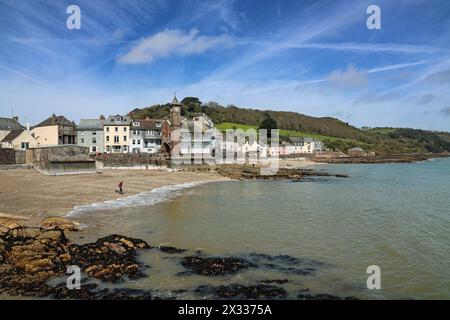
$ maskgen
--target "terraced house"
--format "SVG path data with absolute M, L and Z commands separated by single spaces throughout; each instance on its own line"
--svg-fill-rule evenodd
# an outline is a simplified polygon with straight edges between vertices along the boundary
M 81 119 L 77 128 L 77 137 L 78 145 L 81 146 L 88 147 L 91 153 L 100 153 L 104 152 L 104 128 L 105 118 L 101 116 L 99 119 Z
M 148 118 L 142 119 L 133 119 L 131 128 L 130 139 L 130 150 L 135 153 L 155 153 L 159 151 L 163 143 L 169 143 L 170 137 L 170 123 L 166 120 L 152 119 Z
M 77 136 L 75 123 L 69 120 L 65 117 L 61 115 L 59 116 L 52 114 L 52 116 L 43 121 L 34 127 L 31 131 L 32 134 L 37 141 L 41 147 L 71 144 L 76 144 L 76 140 Z
M 116 115 L 110 116 L 105 120 L 103 128 L 104 130 L 104 151 L 108 153 L 126 153 L 130 152 L 130 146 L 129 148 L 130 138 L 130 131 L 132 122 L 131 117 L 127 116 Z

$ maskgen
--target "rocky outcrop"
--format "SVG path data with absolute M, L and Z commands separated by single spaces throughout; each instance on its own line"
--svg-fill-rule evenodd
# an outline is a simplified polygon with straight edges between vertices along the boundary
M 344 174 L 331 174 L 324 171 L 316 171 L 311 169 L 279 168 L 274 174 L 270 175 L 265 175 L 261 174 L 261 168 L 257 166 L 233 165 L 221 165 L 216 168 L 217 172 L 223 176 L 233 179 L 240 180 L 251 180 L 255 179 L 266 180 L 289 180 L 298 181 L 305 177 L 330 177 L 347 178 L 348 176 Z
M 198 287 L 195 291 L 198 295 L 212 294 L 215 298 L 224 299 L 275 299 L 286 298 L 288 295 L 287 291 L 284 288 L 276 286 L 263 284 L 253 285 L 248 286 L 236 284 L 232 284 L 230 285 L 224 285 L 216 287 L 208 286 L 202 286 Z
M 68 265 L 77 265 L 84 272 L 90 276 L 105 281 L 116 282 L 128 278 L 135 278 L 144 276 L 143 266 L 137 260 L 137 251 L 150 248 L 148 244 L 140 240 L 118 235 L 114 235 L 99 239 L 94 243 L 80 245 L 71 243 L 66 237 L 62 229 L 53 229 L 47 230 L 35 227 L 19 227 L 10 230 L 0 237 L 0 293 L 5 292 L 12 295 L 48 295 L 52 290 L 46 283 L 49 278 L 65 275 Z
M 45 229 L 52 229 L 56 228 L 61 229 L 65 231 L 79 231 L 80 229 L 80 225 L 78 222 L 68 219 L 61 217 L 48 217 L 41 222 L 42 227 Z
M 183 258 L 181 264 L 192 272 L 196 274 L 210 276 L 216 276 L 229 274 L 233 274 L 241 270 L 246 269 L 250 267 L 257 267 L 256 265 L 242 258 L 230 257 L 223 258 L 215 257 L 188 256 Z

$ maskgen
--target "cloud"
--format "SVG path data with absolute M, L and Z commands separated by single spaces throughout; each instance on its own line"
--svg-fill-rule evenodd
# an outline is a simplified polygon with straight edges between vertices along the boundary
M 433 73 L 429 75 L 425 78 L 425 80 L 433 82 L 441 83 L 444 82 L 450 82 L 450 70 L 443 70 L 445 71 L 441 71 Z
M 439 113 L 444 116 L 449 117 L 450 117 L 450 107 L 446 107 L 446 108 L 441 109 Z
M 354 100 L 353 105 L 370 104 L 387 102 L 395 99 L 399 96 L 398 94 L 393 92 L 389 92 L 389 93 L 380 94 L 372 93 L 367 93 L 362 95 Z
M 166 29 L 141 40 L 125 54 L 119 57 L 118 60 L 120 63 L 131 64 L 139 64 L 150 63 L 158 59 L 174 55 L 192 55 L 199 54 L 219 46 L 226 46 L 232 43 L 231 39 L 228 35 L 210 36 L 200 36 L 198 30 L 192 29 L 188 32 L 180 30 L 170 30 Z
M 363 86 L 367 84 L 367 76 L 366 72 L 362 72 L 357 70 L 353 64 L 349 64 L 345 70 L 336 70 L 331 73 L 328 78 L 331 84 L 335 85 L 339 87 L 359 87 Z
M 417 105 L 424 105 L 428 104 L 436 98 L 437 97 L 433 94 L 428 93 L 430 94 L 416 95 L 412 96 L 407 98 L 406 101 L 411 102 Z

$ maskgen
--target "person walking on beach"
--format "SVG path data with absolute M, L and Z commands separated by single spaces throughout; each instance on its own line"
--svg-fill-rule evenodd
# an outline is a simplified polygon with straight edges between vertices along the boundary
M 123 194 L 123 188 L 122 190 L 123 182 L 124 181 L 120 181 L 120 183 L 118 185 L 118 190 L 115 191 L 119 193 L 122 194 Z

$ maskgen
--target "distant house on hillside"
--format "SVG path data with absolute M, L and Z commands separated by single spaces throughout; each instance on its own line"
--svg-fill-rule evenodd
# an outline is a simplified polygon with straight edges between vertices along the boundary
M 105 121 L 103 116 L 103 119 L 81 119 L 77 128 L 77 144 L 80 146 L 88 147 L 91 153 L 100 153 L 104 152 L 104 123 Z
M 15 150 L 25 150 L 30 148 L 34 148 L 38 147 L 38 142 L 31 134 L 28 130 L 24 129 L 15 130 L 11 131 L 8 135 L 1 140 L 1 148 L 11 148 Z
M 16 130 L 20 130 L 24 128 L 18 121 L 18 117 L 16 117 L 10 118 L 0 117 L 0 141 L 4 139 L 11 131 Z
M 313 153 L 320 152 L 325 150 L 325 146 L 324 145 L 321 141 L 313 139 L 314 138 L 304 137 L 289 137 L 288 142 L 290 146 L 289 149 L 288 153 L 291 154 L 298 154 Z
M 54 113 L 53 115 L 40 123 L 33 128 L 31 132 L 34 137 L 38 142 L 41 147 L 72 144 L 76 144 L 76 140 L 77 136 L 76 131 L 76 127 L 75 123 L 69 120 L 63 116 L 56 116 Z
M 362 148 L 356 147 L 355 148 L 349 149 L 348 150 L 347 155 L 351 157 L 366 157 L 367 155 L 366 150 L 365 152 Z

